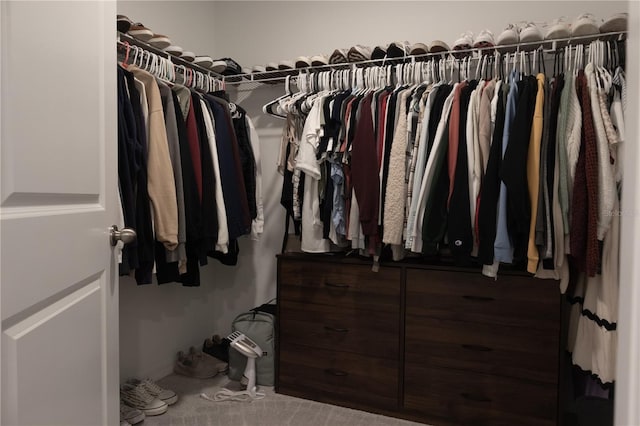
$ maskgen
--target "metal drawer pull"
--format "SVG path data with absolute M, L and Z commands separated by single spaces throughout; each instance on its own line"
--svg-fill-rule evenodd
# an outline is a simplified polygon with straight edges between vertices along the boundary
M 348 373 L 344 371 L 335 369 L 325 369 L 325 373 L 328 374 L 341 377 L 348 376 Z
M 492 400 L 493 399 L 480 395 L 475 395 L 467 393 L 461 393 L 460 395 L 464 398 L 469 400 L 481 402 L 491 402 Z
M 467 295 L 463 295 L 462 298 L 464 298 L 468 300 L 478 301 L 485 302 L 495 301 L 495 298 L 491 297 L 477 296 Z
M 490 352 L 493 350 L 492 348 L 480 345 L 464 344 L 460 345 L 466 349 L 475 351 L 486 352 Z
M 350 329 L 344 328 L 338 328 L 330 326 L 326 326 L 325 324 L 324 328 L 329 331 L 344 333 L 348 332 L 349 330 Z
M 347 284 L 338 284 L 325 282 L 325 286 L 334 288 L 338 288 L 345 289 L 351 287 Z

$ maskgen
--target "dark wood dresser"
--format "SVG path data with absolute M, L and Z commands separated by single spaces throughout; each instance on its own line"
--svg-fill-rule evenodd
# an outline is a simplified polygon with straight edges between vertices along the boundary
M 280 393 L 413 420 L 435 425 L 522 426 L 557 425 L 561 329 L 561 298 L 556 281 L 534 279 L 519 273 L 501 272 L 498 280 L 486 278 L 478 271 L 445 266 L 402 263 L 384 263 L 378 272 L 373 272 L 369 261 L 321 255 L 287 254 L 278 257 L 278 306 L 276 391 Z

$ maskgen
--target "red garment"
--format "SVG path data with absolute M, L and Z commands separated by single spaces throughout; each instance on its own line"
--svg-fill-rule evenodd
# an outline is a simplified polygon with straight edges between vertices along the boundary
M 377 146 L 378 166 L 378 170 L 380 170 L 384 156 L 385 125 L 386 121 L 385 118 L 387 113 L 388 101 L 389 96 L 391 92 L 386 91 L 379 96 L 379 104 L 377 121 L 378 125 Z
M 600 255 L 597 237 L 598 191 L 598 168 L 596 139 L 587 80 L 583 71 L 580 71 L 576 79 L 576 87 L 578 98 L 581 102 L 583 126 L 581 136 L 581 143 L 574 182 L 573 193 L 573 204 L 571 210 L 571 255 L 575 258 L 578 268 L 592 277 L 597 273 Z
M 198 190 L 199 198 L 200 202 L 202 202 L 202 174 L 201 157 L 198 133 L 194 109 L 191 101 L 189 104 L 189 109 L 186 120 L 187 133 L 187 137 L 189 145 L 192 163 L 194 171 L 195 179 Z
M 359 106 L 360 110 L 360 116 L 357 122 L 357 126 L 352 146 L 351 169 L 352 182 L 360 210 L 360 221 L 362 225 L 364 235 L 370 237 L 370 241 L 377 240 L 378 230 L 379 196 L 380 186 L 378 170 L 378 161 L 371 109 L 372 93 L 364 98 Z
M 447 209 L 449 207 L 450 202 L 454 187 L 457 161 L 459 138 L 460 116 L 460 97 L 462 89 L 468 84 L 466 81 L 457 85 L 455 89 L 450 115 L 449 123 L 448 156 L 449 192 L 447 202 Z

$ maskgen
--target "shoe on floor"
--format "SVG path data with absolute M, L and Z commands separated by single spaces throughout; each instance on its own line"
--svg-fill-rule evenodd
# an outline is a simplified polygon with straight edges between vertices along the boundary
M 206 339 L 203 343 L 202 351 L 220 360 L 229 363 L 229 353 L 230 341 L 226 338 L 222 338 L 218 335 L 213 335 L 211 339 Z
M 149 394 L 159 399 L 164 402 L 168 405 L 172 405 L 178 401 L 178 395 L 174 391 L 160 387 L 157 383 L 152 380 L 148 378 L 143 380 L 135 379 L 131 379 L 126 383 L 128 383 L 134 386 L 142 385 Z M 131 422 L 130 420 L 127 421 Z
M 141 411 L 147 416 L 154 416 L 163 414 L 168 410 L 168 405 L 164 402 L 148 393 L 145 387 L 141 384 L 135 386 L 127 383 L 125 383 L 120 390 L 121 401 L 125 404 Z
M 175 373 L 190 377 L 202 379 L 214 377 L 221 372 L 225 372 L 229 365 L 201 351 L 197 351 L 192 346 L 188 355 L 181 352 L 178 353 L 178 358 L 173 369 Z
M 157 48 L 162 49 L 163 49 L 171 45 L 171 41 L 167 36 L 160 34 L 154 34 L 153 37 L 148 40 L 148 43 Z
M 117 15 L 117 30 L 122 33 L 127 33 L 133 24 L 133 23 L 127 16 L 123 15 Z
M 145 27 L 140 23 L 133 23 L 130 27 L 128 34 L 142 41 L 146 42 L 154 36 L 154 33 L 149 29 Z
M 120 418 L 121 422 L 125 422 L 128 425 L 134 425 L 139 423 L 143 421 L 146 417 L 144 413 L 140 410 L 129 406 L 121 402 L 120 405 Z

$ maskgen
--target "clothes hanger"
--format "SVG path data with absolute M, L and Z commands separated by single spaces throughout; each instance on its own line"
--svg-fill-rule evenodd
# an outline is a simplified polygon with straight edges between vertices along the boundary
M 264 105 L 262 109 L 264 114 L 268 114 L 272 116 L 277 118 L 286 119 L 286 115 L 279 113 L 281 111 L 273 111 L 274 106 L 280 105 L 280 101 L 285 99 L 291 96 L 291 90 L 290 85 L 291 75 L 287 75 L 285 78 L 285 94 L 275 99 Z

